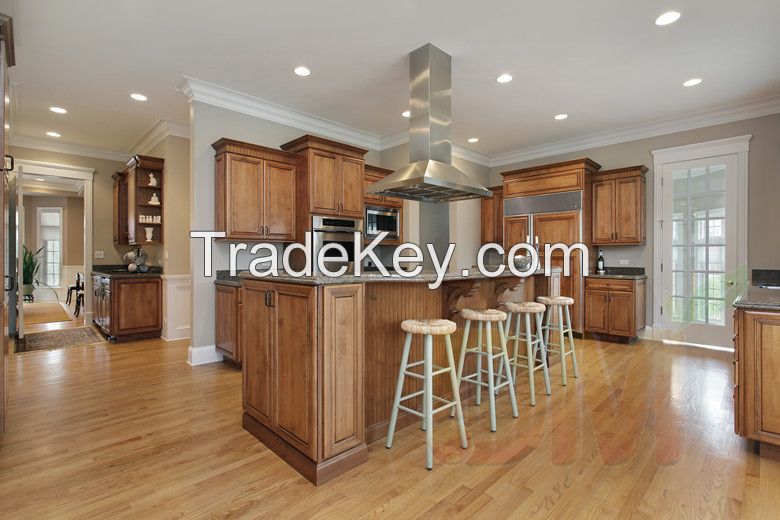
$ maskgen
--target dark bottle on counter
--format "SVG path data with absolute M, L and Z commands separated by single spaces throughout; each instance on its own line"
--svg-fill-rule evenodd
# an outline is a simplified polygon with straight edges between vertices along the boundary
M 604 274 L 605 270 L 604 265 L 603 250 L 599 249 L 599 255 L 597 261 L 597 273 L 600 274 Z

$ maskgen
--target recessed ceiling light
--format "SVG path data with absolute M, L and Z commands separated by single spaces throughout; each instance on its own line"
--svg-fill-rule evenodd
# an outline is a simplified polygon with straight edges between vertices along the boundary
M 52 106 L 49 110 L 55 113 L 60 114 L 66 114 L 67 112 L 67 110 L 63 108 L 56 106 Z
M 479 138 L 473 137 L 471 138 L 469 138 L 468 141 L 470 143 L 477 143 L 479 140 Z
M 563 120 L 567 118 L 568 116 L 568 114 L 561 113 L 554 116 L 555 119 L 558 120 Z
M 310 75 L 312 73 L 311 72 L 307 67 L 303 66 L 299 66 L 294 69 L 294 73 L 297 75 L 305 77 Z
M 495 80 L 499 83 L 506 83 L 510 82 L 514 78 L 509 74 L 505 73 L 500 75 Z
M 697 85 L 701 83 L 703 81 L 699 78 L 693 78 L 681 83 L 685 87 L 689 87 Z
M 148 97 L 144 95 L 139 93 L 131 93 L 130 97 L 135 100 L 138 101 L 147 101 Z
M 4 127 L 7 130 L 11 129 L 10 128 L 10 124 L 6 123 L 5 122 Z
M 411 115 L 410 110 L 403 111 L 401 115 L 406 118 L 410 118 Z
M 57 132 L 51 131 L 47 131 L 46 134 L 48 136 L 57 138 L 61 137 L 61 134 Z
M 677 21 L 681 16 L 679 12 L 673 11 L 669 11 L 660 15 L 655 21 L 655 25 L 663 26 L 671 24 Z
M 35 180 L 39 182 L 45 182 L 45 179 L 43 178 L 36 178 Z

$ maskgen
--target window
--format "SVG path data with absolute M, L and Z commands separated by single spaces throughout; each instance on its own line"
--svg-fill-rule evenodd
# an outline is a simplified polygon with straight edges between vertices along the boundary
M 41 265 L 38 278 L 41 282 L 52 287 L 59 287 L 60 279 L 62 255 L 62 207 L 47 208 L 42 206 L 38 211 L 38 246 L 43 248 L 39 256 Z

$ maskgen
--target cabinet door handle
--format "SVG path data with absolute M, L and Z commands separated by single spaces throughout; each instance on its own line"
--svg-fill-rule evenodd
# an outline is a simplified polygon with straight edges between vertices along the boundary
M 264 300 L 265 306 L 270 306 L 270 291 L 266 290 L 265 292 L 264 290 Z

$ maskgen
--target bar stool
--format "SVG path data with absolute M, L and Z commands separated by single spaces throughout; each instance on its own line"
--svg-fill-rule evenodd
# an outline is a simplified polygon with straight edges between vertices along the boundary
M 579 375 L 571 326 L 569 307 L 574 304 L 574 299 L 566 296 L 551 297 L 539 296 L 536 301 L 547 306 L 547 310 L 544 328 L 544 342 L 548 349 L 555 345 L 559 346 L 559 353 L 561 361 L 562 373 L 562 385 L 566 387 L 567 381 L 566 356 L 571 356 L 573 368 L 574 377 L 578 379 Z M 549 341 L 550 330 L 555 330 L 559 332 L 559 342 L 551 345 Z M 566 340 L 568 336 L 569 350 L 566 350 Z M 565 323 L 564 320 L 564 308 L 565 310 Z
M 507 341 L 514 340 L 513 356 L 511 362 L 514 381 L 517 381 L 517 367 L 526 368 L 528 373 L 530 396 L 530 405 L 536 406 L 534 372 L 542 369 L 547 396 L 551 395 L 551 391 L 547 359 L 547 350 L 543 335 L 543 328 L 542 317 L 546 309 L 545 305 L 535 302 L 507 302 L 503 305 L 507 311 L 506 332 L 510 334 L 512 316 L 515 315 L 515 334 L 507 336 Z M 519 341 L 526 341 L 526 351 L 525 355 L 519 353 Z M 533 313 L 536 327 L 536 334 L 533 334 L 531 327 L 531 317 Z M 521 332 L 521 315 L 524 315 L 525 327 L 525 332 Z M 537 354 L 540 354 L 540 364 L 536 363 Z M 501 369 L 499 368 L 499 380 L 501 376 Z
M 481 405 L 481 391 L 483 386 L 487 386 L 490 408 L 490 423 L 491 431 L 496 432 L 495 397 L 501 387 L 506 386 L 509 393 L 513 416 L 518 418 L 518 412 L 513 379 L 510 369 L 508 356 L 506 348 L 506 338 L 503 325 L 507 318 L 506 312 L 493 309 L 482 310 L 462 309 L 459 314 L 466 320 L 459 360 L 457 377 L 458 383 L 465 381 L 477 385 L 476 405 Z M 476 372 L 463 377 L 463 370 L 466 352 L 477 354 L 477 365 Z M 501 366 L 506 367 L 506 380 L 500 383 L 496 380 L 494 372 L 494 361 L 498 357 L 502 361 Z M 476 347 L 468 347 L 468 341 L 472 321 L 478 322 L 478 335 Z M 492 323 L 497 323 L 499 335 L 499 346 L 497 351 L 494 347 L 492 340 Z M 487 370 L 482 369 L 482 356 L 486 356 Z M 487 345 L 483 344 L 483 329 L 486 329 Z M 482 382 L 482 375 L 485 371 L 487 375 L 487 382 Z
M 422 418 L 422 428 L 426 433 L 426 466 L 430 471 L 433 466 L 433 414 L 452 408 L 457 415 L 461 444 L 463 448 L 468 448 L 455 365 L 450 336 L 457 328 L 456 323 L 442 319 L 431 320 L 406 320 L 401 323 L 401 328 L 406 334 L 386 443 L 387 449 L 391 448 L 399 409 Z M 449 372 L 453 395 L 452 402 L 433 395 L 433 376 Z M 444 335 L 448 367 L 440 367 L 433 364 L 433 335 Z M 410 364 L 409 356 L 413 334 L 424 334 L 424 359 Z M 402 395 L 405 376 L 423 379 L 423 389 L 407 395 Z M 422 412 L 402 405 L 401 402 L 419 396 L 423 396 Z M 421 374 L 408 370 L 419 365 L 423 365 L 423 373 Z M 434 399 L 446 404 L 434 409 L 433 404 Z

